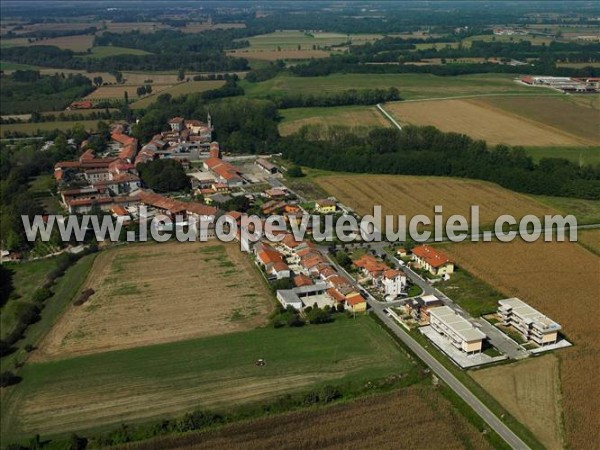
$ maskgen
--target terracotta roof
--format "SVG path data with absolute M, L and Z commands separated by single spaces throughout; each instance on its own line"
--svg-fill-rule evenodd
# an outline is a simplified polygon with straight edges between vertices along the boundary
M 129 214 L 125 208 L 123 206 L 119 205 L 116 205 L 111 208 L 111 211 L 115 214 L 119 216 L 128 216 Z
M 289 266 L 284 262 L 282 261 L 278 261 L 273 264 L 273 270 L 277 271 L 277 272 L 289 270 Z
M 346 300 L 346 296 L 339 292 L 337 289 L 333 288 L 328 288 L 326 292 L 331 297 L 335 300 L 339 302 L 342 302 Z
M 442 266 L 448 263 L 452 263 L 452 260 L 444 253 L 439 251 L 428 245 L 424 245 L 417 247 L 413 248 L 412 253 L 418 257 L 424 260 L 426 263 L 435 268 Z
M 371 255 L 366 254 L 358 258 L 355 262 L 354 260 L 354 265 L 367 271 L 372 274 L 378 272 L 382 272 L 389 269 L 388 266 Z
M 294 283 L 296 287 L 312 285 L 313 283 L 312 279 L 306 275 L 300 274 L 296 276 L 295 276 L 293 280 Z
M 393 269 L 389 269 L 384 272 L 384 277 L 391 279 L 398 277 L 396 276 L 401 276 L 406 275 L 401 271 Z
M 290 233 L 287 233 L 280 243 L 291 249 L 294 249 L 299 246 L 302 242 L 300 241 L 295 240 L 294 235 Z
M 336 204 L 336 202 L 332 200 L 328 199 L 320 199 L 315 202 L 317 206 L 321 207 L 324 206 L 335 206 Z
M 258 257 L 260 261 L 264 264 L 268 264 L 278 262 L 282 262 L 283 260 L 282 255 L 271 247 L 264 244 L 263 249 L 258 252 Z
M 326 280 L 334 286 L 338 287 L 339 286 L 348 286 L 351 284 L 349 280 L 344 277 L 340 275 L 336 275 Z
M 367 301 L 358 293 L 354 295 L 348 295 L 346 298 L 346 303 L 351 306 L 354 306 L 361 303 L 365 303 Z

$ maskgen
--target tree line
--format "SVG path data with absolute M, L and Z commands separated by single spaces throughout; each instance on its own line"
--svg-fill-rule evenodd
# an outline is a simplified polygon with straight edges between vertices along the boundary
M 485 141 L 477 140 L 458 133 L 445 133 L 433 127 L 405 126 L 402 130 L 382 128 L 359 130 L 336 126 L 333 130 L 315 126 L 305 127 L 295 134 L 281 139 L 278 149 L 282 152 L 284 157 L 299 165 L 335 171 L 390 174 L 446 176 L 490 181 L 517 192 L 555 196 L 572 197 L 594 200 L 600 199 L 600 166 L 580 166 L 563 158 L 543 158 L 536 164 L 523 148 L 498 145 L 489 148 Z
M 353 89 L 336 92 L 324 92 L 317 94 L 288 94 L 284 96 L 272 96 L 266 97 L 273 102 L 277 108 L 282 109 L 302 107 L 327 107 L 347 105 L 372 105 L 383 102 L 394 101 L 401 100 L 400 94 L 397 88 L 391 87 L 387 89 L 363 89 L 359 90 Z

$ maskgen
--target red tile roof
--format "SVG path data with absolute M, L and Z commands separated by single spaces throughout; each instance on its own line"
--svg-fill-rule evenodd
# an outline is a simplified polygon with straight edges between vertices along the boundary
M 312 279 L 306 275 L 300 274 L 296 276 L 295 276 L 293 280 L 296 287 L 312 285 L 313 283 Z
M 447 255 L 439 251 L 428 245 L 424 245 L 417 247 L 413 248 L 412 253 L 418 257 L 423 260 L 432 267 L 437 268 L 446 264 L 453 262 Z

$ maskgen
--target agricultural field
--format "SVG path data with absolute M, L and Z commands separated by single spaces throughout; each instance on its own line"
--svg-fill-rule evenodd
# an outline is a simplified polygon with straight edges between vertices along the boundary
M 584 139 L 583 144 L 590 145 L 598 145 L 600 141 L 600 103 L 597 96 L 583 97 L 565 95 L 557 97 L 513 97 L 509 98 L 493 97 L 474 100 L 476 104 L 502 110 L 516 116 L 521 120 L 533 121 L 575 136 Z M 545 145 L 540 143 L 536 145 Z
M 141 421 L 177 415 L 195 409 L 221 410 L 273 399 L 286 393 L 304 391 L 332 383 L 349 383 L 361 388 L 367 381 L 410 371 L 414 366 L 405 353 L 370 317 L 362 316 L 352 320 L 341 314 L 334 323 L 300 328 L 263 328 L 159 345 L 107 352 L 50 362 L 25 364 L 21 372 L 24 381 L 3 395 L 1 428 L 3 441 L 37 433 L 46 435 L 118 425 L 123 422 Z M 259 357 L 268 361 L 265 367 L 257 367 L 255 363 Z M 163 295 L 163 302 L 171 302 L 171 296 Z M 220 296 L 218 303 L 226 301 Z M 432 421 L 436 414 L 430 412 Z M 172 306 L 170 312 L 177 312 Z
M 587 230 L 578 230 L 578 242 L 585 247 L 600 257 L 600 229 L 591 229 Z
M 371 214 L 373 205 L 382 205 L 382 215 L 407 215 L 407 223 L 412 216 L 419 214 L 427 215 L 433 221 L 435 205 L 442 205 L 445 219 L 454 214 L 459 214 L 470 218 L 470 205 L 480 205 L 480 222 L 482 227 L 493 223 L 499 215 L 510 214 L 518 218 L 528 214 L 540 216 L 557 212 L 551 208 L 538 203 L 523 195 L 502 188 L 494 184 L 481 181 L 451 178 L 389 175 L 329 175 L 315 178 L 315 182 L 326 191 L 357 211 L 360 215 Z
M 117 85 L 111 86 L 103 85 L 98 88 L 86 96 L 83 100 L 95 100 L 99 101 L 104 100 L 113 100 L 111 99 L 123 100 L 126 91 L 129 98 L 133 99 L 138 97 L 137 92 L 137 88 L 143 85 Z M 162 88 L 165 89 L 165 86 L 158 86 L 152 85 L 153 91 L 157 91 Z
M 39 361 L 182 340 L 252 329 L 265 323 L 265 317 L 272 307 L 272 295 L 265 285 L 257 269 L 235 244 L 212 244 L 167 243 L 129 246 L 103 252 L 97 257 L 93 269 L 82 287 L 96 291 L 83 306 L 71 306 L 41 344 L 33 359 Z
M 514 76 L 501 74 L 483 74 L 445 77 L 428 74 L 378 74 L 374 76 L 370 74 L 333 74 L 328 76 L 318 77 L 297 77 L 281 75 L 267 81 L 256 83 L 241 82 L 248 97 L 283 96 L 290 93 L 298 93 L 315 94 L 353 89 L 368 89 L 398 87 L 402 99 L 423 99 L 497 94 L 550 95 L 557 95 L 545 88 L 529 87 L 514 82 Z
M 413 102 L 393 102 L 385 105 L 386 110 L 401 124 L 432 125 L 446 132 L 457 132 L 466 134 L 476 139 L 482 139 L 492 144 L 502 143 L 512 145 L 543 146 L 567 146 L 596 145 L 599 139 L 593 139 L 593 132 L 597 133 L 597 126 L 590 123 L 593 119 L 593 111 L 574 105 L 577 112 L 574 119 L 567 119 L 569 123 L 576 123 L 577 118 L 581 118 L 583 124 L 571 127 L 567 124 L 563 124 L 559 127 L 549 118 L 554 117 L 559 121 L 563 111 L 557 108 L 562 102 L 551 97 L 524 98 L 521 102 L 519 97 L 499 98 L 448 100 Z M 515 105 L 515 109 L 522 103 L 530 105 L 537 112 L 528 114 L 524 111 L 519 114 L 495 107 L 496 101 L 506 105 Z M 551 112 L 545 114 L 540 111 L 548 110 L 553 105 Z
M 471 376 L 487 391 L 495 397 L 504 408 L 516 419 L 528 427 L 542 443 L 549 449 L 564 449 L 561 401 L 559 364 L 558 358 L 553 354 L 509 364 L 472 371 Z
M 24 133 L 29 135 L 33 135 L 40 131 L 52 131 L 56 129 L 63 131 L 66 131 L 72 129 L 73 125 L 78 123 L 83 125 L 86 130 L 95 131 L 97 127 L 98 120 L 85 120 L 81 121 L 63 121 L 49 122 L 29 123 L 7 124 L 0 125 L 0 134 L 4 137 L 9 132 L 15 132 Z
M 375 107 L 369 106 L 346 106 L 342 107 L 291 108 L 279 111 L 283 118 L 279 126 L 280 134 L 285 136 L 293 133 L 299 130 L 302 126 L 316 124 L 331 126 L 332 125 L 342 125 L 354 127 L 361 126 L 389 126 L 390 124 Z
M 340 47 L 331 49 L 331 46 L 338 46 L 349 41 L 356 45 L 380 39 L 383 35 L 371 34 L 365 34 L 349 35 L 341 33 L 325 32 L 305 32 L 294 30 L 285 30 L 246 38 L 249 43 L 248 47 L 228 51 L 228 55 L 250 59 L 263 60 L 293 59 L 298 60 L 327 57 L 333 52 L 338 52 L 344 50 Z
M 136 101 L 130 105 L 132 109 L 137 109 L 146 108 L 156 101 L 158 95 L 167 93 L 174 97 L 189 94 L 203 92 L 209 90 L 216 89 L 224 85 L 224 81 L 220 80 L 214 80 L 210 81 L 193 81 L 181 83 L 171 87 L 165 86 L 160 86 L 164 89 L 155 92 L 153 87 L 153 93 L 141 99 Z
M 127 447 L 136 450 L 151 450 L 159 448 L 191 448 L 199 446 L 214 449 L 224 449 L 308 448 L 344 449 L 357 447 L 379 449 L 396 449 L 402 443 L 401 448 L 424 448 L 423 438 L 427 435 L 427 448 L 446 448 L 450 449 L 467 448 L 487 449 L 491 447 L 482 434 L 454 410 L 450 402 L 431 386 L 418 385 L 389 394 L 373 396 L 329 407 L 279 415 L 228 425 L 217 430 L 155 439 L 150 441 L 131 444 Z
M 566 337 L 575 345 L 571 348 L 555 352 L 560 362 L 560 374 L 563 414 L 566 433 L 566 446 L 572 448 L 587 448 L 590 442 L 600 442 L 600 430 L 597 426 L 600 421 L 600 412 L 597 407 L 597 400 L 600 396 L 600 387 L 589 374 L 600 372 L 600 343 L 597 338 L 597 316 L 593 312 L 597 310 L 600 293 L 600 257 L 573 242 L 542 242 L 526 243 L 522 241 L 514 241 L 510 243 L 460 244 L 445 247 L 459 265 L 495 288 L 507 297 L 517 296 L 561 324 Z
M 81 35 L 67 36 L 37 40 L 30 42 L 25 38 L 18 38 L 10 39 L 2 38 L 0 42 L 0 47 L 32 46 L 37 46 L 41 45 L 48 46 L 55 46 L 59 48 L 76 52 L 84 52 L 93 47 L 94 35 L 88 34 L 86 35 Z
M 530 197 L 539 202 L 562 214 L 571 214 L 576 217 L 579 225 L 590 224 L 596 224 L 600 223 L 600 203 L 593 200 L 589 200 L 573 198 L 532 195 Z
M 243 23 L 223 23 L 201 22 L 187 22 L 184 27 L 177 28 L 181 31 L 185 33 L 198 33 L 210 30 L 223 29 L 227 29 L 244 28 L 247 26 Z
M 571 63 L 559 62 L 556 67 L 580 68 L 589 67 L 593 67 L 597 68 L 600 67 L 600 62 L 575 63 Z

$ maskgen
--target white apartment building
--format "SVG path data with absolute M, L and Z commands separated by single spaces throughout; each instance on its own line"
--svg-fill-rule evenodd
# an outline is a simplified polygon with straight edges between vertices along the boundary
M 430 326 L 440 334 L 444 336 L 457 348 L 468 354 L 479 353 L 482 351 L 483 341 L 487 336 L 477 329 L 468 321 L 455 313 L 452 309 L 447 306 L 441 306 L 429 309 Z
M 547 317 L 518 298 L 510 298 L 499 301 L 498 313 L 502 321 L 502 325 L 511 326 L 521 334 L 526 340 L 530 340 L 541 346 L 553 344 L 558 340 L 558 331 L 561 330 L 561 326 Z
M 401 271 L 393 269 L 389 269 L 384 272 L 382 277 L 380 281 L 383 288 L 384 296 L 396 297 L 406 290 L 407 283 L 407 279 L 405 274 Z

